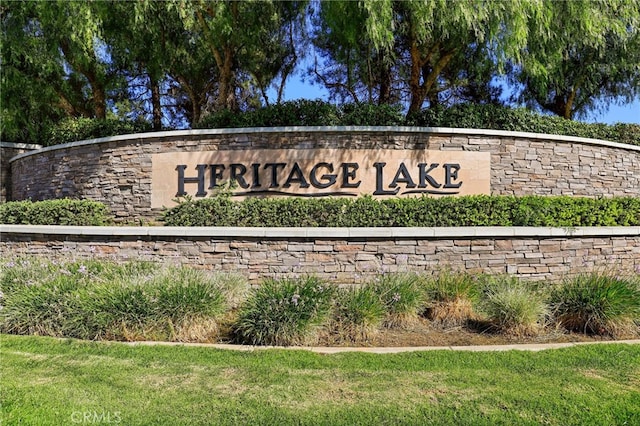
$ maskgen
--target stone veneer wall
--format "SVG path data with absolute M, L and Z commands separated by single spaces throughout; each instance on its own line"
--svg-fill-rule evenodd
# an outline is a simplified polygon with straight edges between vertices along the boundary
M 4 202 L 11 199 L 11 168 L 10 159 L 13 157 L 23 153 L 28 152 L 42 148 L 40 145 L 22 144 L 18 143 L 0 142 L 0 202 Z
M 513 228 L 509 227 L 465 228 L 182 228 L 156 227 L 60 227 L 1 225 L 0 257 L 7 260 L 14 256 L 33 255 L 51 259 L 106 259 L 115 261 L 142 260 L 173 264 L 191 265 L 211 270 L 241 273 L 256 284 L 261 278 L 311 274 L 338 283 L 359 283 L 382 272 L 428 272 L 444 268 L 463 271 L 515 275 L 523 278 L 556 281 L 578 274 L 592 271 L 636 274 L 640 272 L 640 227 L 577 228 L 571 231 L 560 228 Z
M 593 196 L 640 196 L 640 147 L 582 138 L 487 130 L 395 127 L 374 127 L 330 128 L 295 127 L 284 128 L 201 130 L 179 131 L 119 136 L 46 148 L 35 153 L 21 155 L 12 160 L 12 198 L 17 200 L 30 198 L 36 200 L 67 197 L 92 199 L 105 202 L 118 220 L 152 219 L 159 213 L 151 208 L 151 155 L 164 152 L 211 151 L 221 149 L 242 150 L 278 148 L 304 149 L 311 148 L 344 148 L 355 149 L 378 148 L 394 149 L 484 151 L 491 152 L 491 194 L 523 195 L 527 194 Z

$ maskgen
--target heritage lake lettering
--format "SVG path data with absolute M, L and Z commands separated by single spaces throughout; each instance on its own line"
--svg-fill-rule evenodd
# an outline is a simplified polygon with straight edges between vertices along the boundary
M 332 163 L 320 162 L 313 165 L 310 170 L 304 170 L 297 161 L 292 164 L 286 163 L 255 163 L 248 165 L 239 163 L 225 164 L 199 164 L 195 166 L 196 177 L 186 177 L 187 165 L 176 166 L 177 176 L 177 196 L 191 195 L 185 190 L 185 184 L 197 184 L 196 197 L 203 197 L 207 195 L 205 188 L 211 190 L 227 182 L 246 191 L 234 191 L 238 195 L 264 194 L 269 192 L 282 193 L 292 190 L 291 195 L 301 195 L 300 191 L 311 187 L 328 191 L 317 195 L 358 195 L 348 190 L 359 188 L 363 181 L 358 177 L 359 163 L 340 163 L 337 167 Z M 417 163 L 417 170 L 410 170 L 404 162 L 400 163 L 396 170 L 385 170 L 387 162 L 377 162 L 372 165 L 375 169 L 375 190 L 371 195 L 396 195 L 402 190 L 402 194 L 412 193 L 416 194 L 423 193 L 447 195 L 457 194 L 463 183 L 459 179 L 460 163 Z
M 490 154 L 483 152 L 420 150 L 361 149 L 268 149 L 247 151 L 227 150 L 200 152 L 181 152 L 152 154 L 152 208 L 174 205 L 176 197 L 191 196 L 198 198 L 210 196 L 218 186 L 230 184 L 234 196 L 240 198 L 254 196 L 290 196 L 309 197 L 370 195 L 375 197 L 414 196 L 426 195 L 439 196 L 490 194 Z

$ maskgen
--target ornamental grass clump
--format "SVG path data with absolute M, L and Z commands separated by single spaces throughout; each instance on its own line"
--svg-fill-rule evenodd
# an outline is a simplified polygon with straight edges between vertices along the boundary
M 81 297 L 89 286 L 101 277 L 95 271 L 102 266 L 100 261 L 83 261 L 61 262 L 55 261 L 43 262 L 30 258 L 16 258 L 3 263 L 0 267 L 0 304 L 3 308 L 0 312 L 0 331 L 15 334 L 28 334 L 53 336 L 82 337 L 92 332 L 90 318 L 94 313 L 84 308 L 85 298 Z
M 226 308 L 223 292 L 216 274 L 176 267 L 159 268 L 155 265 L 141 262 L 132 262 L 121 265 L 108 262 L 86 261 L 74 261 L 60 263 L 34 264 L 34 268 L 40 272 L 40 276 L 26 273 L 22 279 L 11 268 L 3 267 L 0 279 L 2 286 L 2 309 L 0 313 L 0 331 L 16 334 L 33 334 L 90 339 L 131 340 L 212 341 L 217 339 L 216 320 Z M 20 261 L 19 269 L 32 262 Z
M 160 269 L 149 275 L 136 275 L 120 278 L 111 283 L 99 285 L 88 290 L 92 293 L 87 307 L 97 314 L 95 318 L 100 337 L 115 340 L 163 340 L 187 342 L 209 342 L 216 341 L 218 336 L 217 320 L 226 309 L 225 299 L 217 279 L 218 275 L 188 268 L 172 266 Z
M 514 336 L 534 336 L 539 334 L 544 328 L 547 322 L 549 312 L 544 294 L 514 277 L 496 277 L 488 283 L 481 300 L 481 309 L 486 315 L 493 328 L 502 333 Z
M 167 268 L 164 272 L 154 276 L 148 283 L 149 294 L 154 307 L 153 315 L 160 326 L 165 325 L 170 340 L 190 342 L 216 341 L 218 329 L 216 319 L 224 312 L 226 305 L 222 290 L 218 282 L 217 275 L 185 267 Z
M 238 317 L 233 329 L 237 341 L 247 344 L 258 345 L 277 345 L 286 346 L 311 343 L 317 340 L 320 328 L 326 325 L 329 319 L 334 289 L 315 276 L 307 276 L 300 278 L 265 279 L 258 288 L 251 293 L 243 305 L 239 308 Z
M 426 301 L 426 317 L 442 327 L 456 327 L 464 325 L 469 321 L 477 318 L 477 314 L 474 307 L 478 300 L 480 283 L 476 277 L 465 273 L 456 273 L 445 270 L 428 279 L 425 284 Z
M 626 277 L 616 277 L 601 273 L 593 273 L 579 276 L 562 284 L 551 293 L 551 306 L 556 319 L 562 326 L 569 330 L 600 335 L 609 335 L 616 338 L 629 337 L 636 337 L 640 335 L 640 282 L 638 278 Z
M 408 326 L 414 323 L 418 320 L 420 311 L 424 303 L 424 287 L 422 278 L 416 274 L 410 273 L 387 273 L 379 276 L 378 279 L 371 283 L 372 288 L 379 297 L 383 304 L 386 314 L 384 321 L 384 326 L 389 327 L 403 327 Z
M 375 337 L 387 315 L 387 310 L 384 303 L 376 289 L 371 284 L 356 288 L 347 288 L 339 289 L 336 296 L 328 339 L 330 343 L 341 343 L 345 342 L 356 343 L 368 342 Z

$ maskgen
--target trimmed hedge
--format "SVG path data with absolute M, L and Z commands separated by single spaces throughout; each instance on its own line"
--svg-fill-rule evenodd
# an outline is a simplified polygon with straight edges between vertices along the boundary
M 610 125 L 598 123 L 585 123 L 577 121 L 567 120 L 557 116 L 540 115 L 524 108 L 512 108 L 488 104 L 460 104 L 447 108 L 439 106 L 423 110 L 407 118 L 406 124 L 412 126 L 474 128 L 574 136 L 606 140 L 630 144 L 640 145 L 640 125 L 619 123 L 614 125 Z
M 0 223 L 7 224 L 42 225 L 96 226 L 108 225 L 111 221 L 108 210 L 103 203 L 87 200 L 56 199 L 36 202 L 28 201 L 14 201 L 0 204 Z
M 640 145 L 640 125 L 619 123 L 614 125 L 585 123 L 536 113 L 526 109 L 487 104 L 460 104 L 449 107 L 436 106 L 405 117 L 400 105 L 348 104 L 338 106 L 319 100 L 304 100 L 300 99 L 242 112 L 225 110 L 208 114 L 191 127 L 198 128 L 284 127 L 289 126 L 414 126 L 491 129 L 563 135 L 600 139 L 630 144 Z M 143 121 L 124 121 L 113 119 L 70 118 L 62 121 L 45 130 L 41 140 L 32 142 L 47 146 L 89 139 L 151 131 L 150 123 Z
M 62 121 L 53 126 L 46 131 L 44 140 L 39 142 L 41 145 L 48 146 L 83 140 L 126 134 L 137 133 L 151 131 L 151 127 L 150 123 L 143 121 L 126 121 L 114 119 L 107 119 L 103 120 L 87 118 L 71 118 Z
M 443 127 L 489 129 L 563 135 L 599 139 L 630 144 L 640 145 L 640 125 L 619 123 L 614 125 L 585 123 L 569 120 L 554 116 L 541 115 L 526 109 L 487 104 L 461 104 L 446 108 L 441 106 L 427 109 L 405 118 L 399 106 L 366 104 L 335 106 L 322 101 L 297 100 L 246 112 L 221 111 L 204 117 L 194 128 L 280 127 L 287 126 L 404 126 Z
M 238 202 L 232 200 L 230 194 L 221 194 L 214 197 L 198 200 L 187 198 L 178 205 L 164 212 L 162 218 L 166 226 L 237 226 L 260 227 L 401 227 L 506 226 L 541 226 L 564 227 L 591 226 L 640 226 L 640 198 L 623 197 L 615 198 L 587 198 L 563 196 L 477 196 L 434 198 L 424 197 L 377 200 L 367 196 L 354 199 L 336 198 L 314 199 L 292 198 L 251 198 Z

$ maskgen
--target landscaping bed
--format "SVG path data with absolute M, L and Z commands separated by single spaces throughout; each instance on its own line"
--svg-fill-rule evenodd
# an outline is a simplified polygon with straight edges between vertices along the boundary
M 588 274 L 556 284 L 522 281 L 510 276 L 491 276 L 435 271 L 431 274 L 383 274 L 361 285 L 340 287 L 313 276 L 266 279 L 257 287 L 251 287 L 243 276 L 215 273 L 183 267 L 163 267 L 147 262 L 129 262 L 122 264 L 99 261 L 48 262 L 32 258 L 17 258 L 0 264 L 0 332 L 98 340 L 138 341 L 143 340 L 216 343 L 221 342 L 255 345 L 400 346 L 440 346 L 616 340 L 640 337 L 640 275 Z

